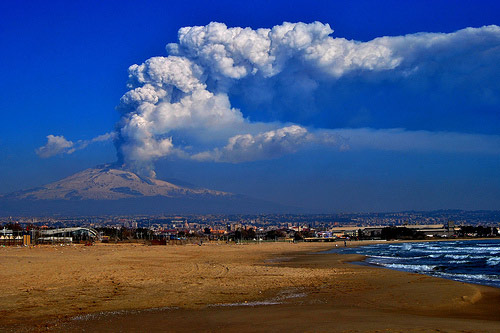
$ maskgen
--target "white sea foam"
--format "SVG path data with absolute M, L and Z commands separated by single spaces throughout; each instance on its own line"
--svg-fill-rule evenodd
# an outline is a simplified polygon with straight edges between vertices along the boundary
M 500 262 L 500 257 L 492 257 L 487 260 L 487 264 L 491 266 L 495 266 L 499 264 Z
M 406 264 L 397 264 L 391 263 L 393 264 L 384 263 L 386 264 L 380 264 L 383 266 L 389 268 L 404 270 L 406 271 L 407 270 L 417 272 L 427 271 L 431 271 L 437 266 L 433 265 L 426 265 Z
M 469 258 L 469 255 L 450 255 L 448 254 L 443 257 L 447 258 L 451 258 L 457 260 L 461 259 L 465 259 Z
M 390 256 L 370 255 L 370 258 L 378 259 L 382 259 L 397 260 L 405 260 L 408 258 L 402 257 Z M 412 258 L 414 258 L 413 256 Z
M 496 282 L 500 282 L 500 278 L 498 275 L 488 274 L 465 274 L 455 273 L 439 272 L 438 275 L 449 278 L 454 279 L 470 281 L 485 281 Z
M 395 244 L 383 244 L 379 246 L 361 247 L 356 252 L 368 256 L 367 262 L 376 265 L 392 269 L 425 274 L 471 283 L 476 283 L 500 287 L 500 242 L 496 240 L 489 240 L 485 241 L 454 241 L 427 243 Z
M 450 262 L 448 263 L 457 264 L 463 264 L 471 262 L 467 260 L 451 260 L 447 262 Z

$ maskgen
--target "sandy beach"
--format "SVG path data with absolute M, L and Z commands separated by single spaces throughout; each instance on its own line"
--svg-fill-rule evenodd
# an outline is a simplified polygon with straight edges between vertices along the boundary
M 266 331 L 284 329 L 291 331 L 427 331 L 431 330 L 460 331 L 500 331 L 500 289 L 469 284 L 414 274 L 349 263 L 363 258 L 356 255 L 316 254 L 336 246 L 331 243 L 269 243 L 240 245 L 220 243 L 213 244 L 172 246 L 148 246 L 140 244 L 99 244 L 92 246 L 44 246 L 32 248 L 0 248 L 0 277 L 3 284 L 0 299 L 0 330 L 109 331 L 185 331 L 188 325 L 190 331 Z M 350 244 L 362 245 L 361 241 Z

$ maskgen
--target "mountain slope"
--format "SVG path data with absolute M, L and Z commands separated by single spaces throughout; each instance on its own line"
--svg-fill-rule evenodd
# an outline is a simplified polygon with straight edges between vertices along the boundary
M 23 191 L 15 192 L 6 197 L 13 199 L 48 200 L 113 200 L 130 198 L 145 197 L 162 196 L 174 198 L 181 197 L 204 196 L 232 196 L 232 194 L 208 189 L 192 188 L 176 185 L 172 183 L 157 179 L 141 177 L 130 171 L 120 169 L 116 169 L 105 166 L 87 169 L 63 179 L 38 188 Z
M 181 182 L 175 183 L 152 178 L 142 177 L 130 171 L 114 168 L 110 164 L 88 169 L 58 181 L 36 188 L 10 193 L 0 198 L 0 216 L 17 215 L 114 215 L 153 214 L 226 214 L 294 212 L 300 212 L 297 208 L 284 206 L 270 202 L 225 192 L 188 186 Z

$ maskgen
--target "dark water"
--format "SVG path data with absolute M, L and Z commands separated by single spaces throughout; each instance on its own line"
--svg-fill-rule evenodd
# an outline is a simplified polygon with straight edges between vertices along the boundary
M 366 263 L 398 270 L 424 274 L 449 279 L 470 283 L 500 287 L 500 239 L 493 240 L 459 241 L 431 242 L 369 245 L 355 248 L 347 248 L 331 251 L 333 252 L 362 254 L 367 256 Z

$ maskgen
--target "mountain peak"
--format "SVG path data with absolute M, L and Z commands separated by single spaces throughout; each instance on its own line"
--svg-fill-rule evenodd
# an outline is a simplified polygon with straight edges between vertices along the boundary
M 220 197 L 233 195 L 229 193 L 200 188 L 193 188 L 176 184 L 158 179 L 147 177 L 142 177 L 131 171 L 119 168 L 119 166 L 111 164 L 105 164 L 84 170 L 58 181 L 36 188 L 13 193 L 7 196 L 16 199 L 47 200 L 113 200 L 143 197 L 153 197 L 158 196 L 175 198 L 184 197 L 213 196 Z

